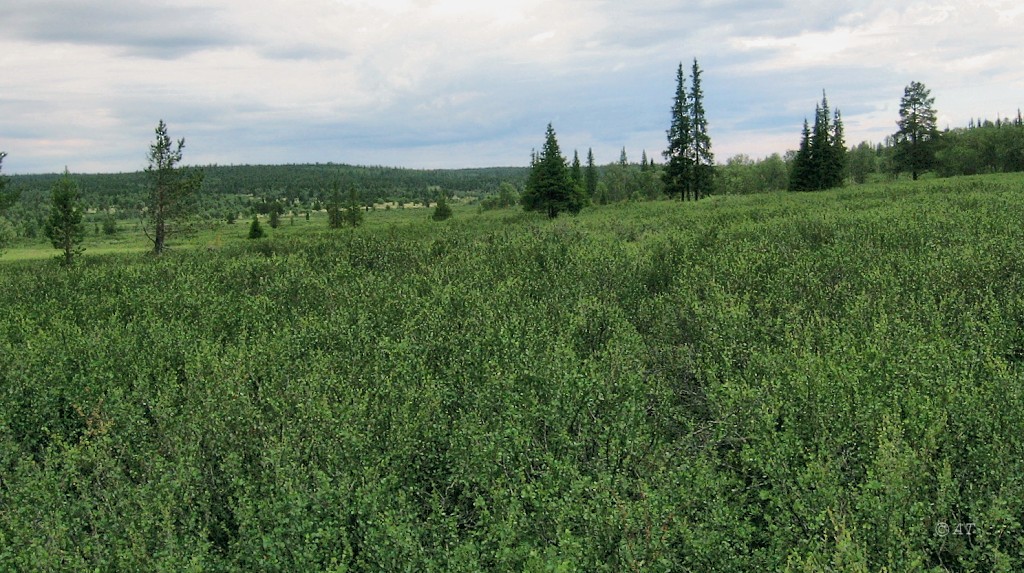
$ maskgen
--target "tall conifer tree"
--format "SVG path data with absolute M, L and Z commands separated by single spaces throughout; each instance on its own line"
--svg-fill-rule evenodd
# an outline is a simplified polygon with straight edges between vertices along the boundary
M 848 160 L 843 126 L 840 112 L 837 108 L 834 113 L 832 126 L 830 163 L 828 167 L 829 176 L 828 187 L 838 187 L 843 185 L 846 176 Z
M 668 146 L 663 155 L 666 161 L 663 177 L 666 194 L 671 197 L 678 195 L 681 200 L 687 200 L 693 187 L 693 166 L 694 168 L 690 104 L 690 95 L 687 91 L 683 65 L 680 63 L 677 70 L 677 85 L 671 115 L 671 124 L 667 132 Z
M 585 183 L 586 197 L 589 199 L 593 199 L 597 193 L 598 181 L 598 173 L 592 148 L 588 149 L 587 164 L 585 174 Z
M 578 153 L 578 151 L 574 150 L 574 157 L 571 166 L 570 176 L 574 187 L 582 187 L 584 182 L 583 179 L 582 168 Z
M 690 104 L 691 118 L 693 155 L 693 188 L 695 200 L 711 194 L 713 188 L 714 160 L 705 112 L 703 104 L 703 92 L 701 86 L 701 71 L 696 59 L 694 59 L 692 69 Z
M 806 118 L 804 120 L 801 140 L 800 145 L 792 164 L 789 185 L 789 191 L 805 191 L 813 189 L 812 174 L 812 165 L 810 151 L 810 145 L 811 133 L 809 124 Z
M 895 161 L 901 170 L 910 171 L 913 179 L 917 180 L 920 173 L 933 167 L 935 155 L 935 144 L 938 140 L 937 115 L 933 106 L 935 101 L 930 92 L 922 83 L 913 81 L 906 87 L 899 109 L 900 120 L 897 122 L 899 129 L 895 135 L 896 149 Z

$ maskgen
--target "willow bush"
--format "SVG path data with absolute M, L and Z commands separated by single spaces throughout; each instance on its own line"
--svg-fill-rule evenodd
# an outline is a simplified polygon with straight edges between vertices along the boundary
M 440 226 L 424 221 L 388 228 L 369 226 L 232 244 L 217 252 L 172 252 L 158 259 L 141 256 L 86 257 L 72 269 L 50 262 L 0 263 L 0 570 L 388 571 L 859 570 L 863 571 L 1024 570 L 1024 448 L 1024 229 L 1024 180 L 995 176 L 805 194 L 710 198 L 697 204 L 658 202 L 605 207 L 555 221 L 491 211 Z

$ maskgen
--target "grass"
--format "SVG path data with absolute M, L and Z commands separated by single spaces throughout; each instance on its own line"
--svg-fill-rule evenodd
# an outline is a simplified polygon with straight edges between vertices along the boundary
M 195 223 L 191 231 L 174 234 L 168 242 L 168 249 L 213 249 L 246 240 L 251 219 L 239 219 L 233 225 L 221 220 Z M 120 222 L 119 231 L 112 236 L 94 232 L 98 222 L 86 221 L 87 232 L 83 243 L 84 255 L 137 254 L 152 251 L 152 243 L 143 232 L 138 222 Z M 314 233 L 326 230 L 327 224 L 326 212 L 311 213 L 310 221 L 306 220 L 304 214 L 296 214 L 292 223 L 289 215 L 283 215 L 278 229 L 271 229 L 267 216 L 261 216 L 260 220 L 268 239 L 290 237 L 300 234 Z M 58 257 L 60 253 L 52 247 L 45 237 L 33 239 L 20 238 L 0 256 L 0 262 L 42 260 Z M 428 218 L 430 210 L 420 208 L 380 209 L 368 213 L 364 219 L 364 225 L 370 229 L 384 228 L 395 225 L 411 224 Z M 476 212 L 469 206 L 455 206 L 456 212 L 466 217 Z

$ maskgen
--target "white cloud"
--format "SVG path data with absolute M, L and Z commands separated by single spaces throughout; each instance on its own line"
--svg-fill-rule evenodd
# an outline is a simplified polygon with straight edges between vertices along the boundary
M 187 160 L 199 162 L 271 162 L 342 161 L 430 167 L 525 163 L 531 147 L 540 146 L 548 120 L 567 140 L 565 149 L 593 147 L 600 161 L 613 161 L 624 144 L 632 155 L 660 156 L 677 63 L 698 57 L 705 72 L 705 94 L 716 155 L 722 160 L 737 152 L 757 156 L 795 146 L 801 122 L 826 88 L 832 103 L 843 110 L 850 143 L 890 133 L 903 86 L 915 79 L 931 87 L 941 113 L 956 125 L 971 117 L 1015 114 L 1024 76 L 1017 64 L 1024 55 L 1018 32 L 1024 25 L 1024 11 L 1015 2 L 868 2 L 849 0 L 811 5 L 790 0 L 708 0 L 684 3 L 667 0 L 511 0 L 498 4 L 452 0 L 312 0 L 192 1 L 173 4 L 120 0 L 88 5 L 72 0 L 12 0 L 0 22 L 0 148 L 10 153 L 4 169 L 17 172 L 73 170 L 139 170 L 156 120 L 167 119 L 173 136 L 188 138 Z

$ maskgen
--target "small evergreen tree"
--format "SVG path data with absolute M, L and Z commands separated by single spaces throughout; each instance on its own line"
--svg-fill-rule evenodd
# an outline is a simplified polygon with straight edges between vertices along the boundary
M 359 226 L 363 221 L 363 213 L 357 190 L 354 185 L 350 185 L 349 190 L 349 200 L 345 207 L 344 217 L 344 221 L 353 227 Z
M 581 163 L 579 158 L 578 151 L 574 150 L 574 156 L 570 171 L 570 178 L 574 188 L 582 188 L 584 185 L 584 181 Z
M 51 211 L 46 223 L 45 234 L 51 241 L 54 248 L 63 251 L 63 264 L 69 266 L 73 263 L 74 257 L 83 251 L 79 246 L 84 238 L 85 232 L 78 185 L 71 177 L 66 168 L 62 177 L 54 183 L 51 189 Z
M 328 226 L 332 229 L 338 229 L 344 224 L 344 218 L 341 205 L 341 198 L 340 185 L 338 182 L 334 182 L 328 194 L 326 205 L 328 217 Z
M 265 233 L 259 221 L 258 215 L 254 215 L 252 222 L 249 229 L 248 238 L 251 239 L 259 239 L 264 237 Z
M 447 202 L 446 194 L 442 190 L 439 194 L 434 211 L 431 218 L 435 221 L 441 221 L 446 220 L 452 216 L 452 211 Z
M 585 173 L 585 185 L 586 197 L 589 199 L 594 199 L 597 193 L 598 179 L 598 173 L 592 148 L 588 149 L 587 163 Z
M 561 211 L 578 212 L 582 205 L 580 196 L 575 192 L 565 160 L 561 153 L 552 124 L 548 123 L 544 147 L 539 155 L 535 155 L 531 162 L 531 170 L 522 201 L 525 210 L 530 211 L 534 210 L 545 211 L 549 218 L 556 218 Z

